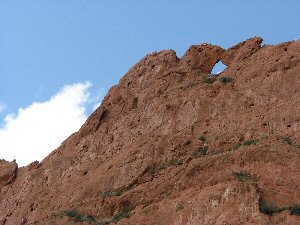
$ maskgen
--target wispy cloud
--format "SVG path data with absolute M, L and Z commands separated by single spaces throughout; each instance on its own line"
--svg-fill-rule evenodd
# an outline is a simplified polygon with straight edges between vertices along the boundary
M 89 94 L 88 89 L 91 85 L 90 81 L 66 86 L 49 100 L 45 102 L 35 102 L 25 108 L 20 108 L 17 114 L 11 114 L 6 116 L 4 120 L 4 126 L 0 130 L 0 159 L 12 160 L 16 158 L 19 165 L 25 165 L 35 160 L 41 160 L 53 150 L 59 146 L 61 142 L 67 138 L 72 133 L 78 130 L 88 117 L 85 115 L 86 105 L 89 101 Z
M 91 101 L 93 105 L 92 109 L 95 110 L 99 107 L 106 93 L 106 89 L 104 88 L 100 88 L 97 92 L 95 96 L 92 99 L 91 97 Z
M 2 113 L 6 108 L 6 106 L 5 105 L 0 103 L 0 113 Z

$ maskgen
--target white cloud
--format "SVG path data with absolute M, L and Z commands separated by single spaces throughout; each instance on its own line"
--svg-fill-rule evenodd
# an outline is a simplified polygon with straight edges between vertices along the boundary
M 89 100 L 89 94 L 88 89 L 91 85 L 90 81 L 85 83 L 79 83 L 65 86 L 61 91 L 54 96 L 49 101 L 43 102 L 33 102 L 29 107 L 19 109 L 17 115 L 7 115 L 4 120 L 4 126 L 0 130 L 0 159 L 13 160 L 15 158 L 20 166 L 26 165 L 35 160 L 41 160 L 49 154 L 53 150 L 59 146 L 61 142 L 65 140 L 68 136 L 78 130 L 87 118 L 85 114 L 86 105 Z

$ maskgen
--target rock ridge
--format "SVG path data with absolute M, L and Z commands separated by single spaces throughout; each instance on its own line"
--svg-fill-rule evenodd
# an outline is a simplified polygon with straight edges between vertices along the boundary
M 118 85 L 113 86 L 105 97 L 100 107 L 96 109 L 79 131 L 73 134 L 41 162 L 34 162 L 27 166 L 18 168 L 16 162 L 0 161 L 0 225 L 37 224 L 81 224 L 160 225 L 173 224 L 180 225 L 205 224 L 299 224 L 300 184 L 300 134 L 299 130 L 300 94 L 300 41 L 292 41 L 276 45 L 262 45 L 262 38 L 253 37 L 226 50 L 219 46 L 206 43 L 191 46 L 181 58 L 177 58 L 175 50 L 166 50 L 149 54 L 131 68 L 120 81 Z M 228 67 L 218 75 L 210 75 L 213 68 L 220 60 Z

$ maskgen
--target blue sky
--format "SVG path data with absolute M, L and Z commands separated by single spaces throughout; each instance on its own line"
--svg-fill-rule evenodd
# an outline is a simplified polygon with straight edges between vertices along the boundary
M 93 106 L 98 103 L 109 88 L 118 82 L 131 66 L 148 53 L 165 49 L 174 49 L 181 57 L 190 45 L 206 42 L 220 45 L 227 48 L 239 42 L 254 36 L 263 36 L 265 44 L 274 44 L 300 38 L 300 0 L 231 0 L 223 1 L 212 0 L 208 1 L 194 0 L 187 1 L 171 0 L 152 1 L 140 0 L 119 1 L 81 0 L 0 0 L 0 123 L 3 130 L 7 124 L 7 117 L 15 118 L 19 115 L 20 108 L 26 109 L 35 102 L 40 103 L 48 101 L 59 93 L 64 93 L 66 85 L 71 85 L 81 91 L 80 96 L 88 95 L 88 100 L 79 103 L 74 100 L 81 108 L 83 103 L 86 116 L 92 112 Z M 74 84 L 82 84 L 84 88 L 80 89 Z

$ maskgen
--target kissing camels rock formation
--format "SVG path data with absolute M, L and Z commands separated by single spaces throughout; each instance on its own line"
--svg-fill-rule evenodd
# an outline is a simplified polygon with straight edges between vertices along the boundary
M 276 45 L 261 45 L 263 39 L 255 37 L 245 41 L 227 50 L 211 44 L 193 45 L 182 58 L 178 58 L 172 49 L 148 55 L 130 69 L 120 81 L 118 85 L 112 87 L 100 106 L 88 119 L 78 132 L 73 134 L 41 162 L 35 162 L 25 167 L 18 168 L 15 162 L 0 161 L 0 225 L 39 224 L 48 225 L 71 224 L 165 225 L 220 224 L 300 224 L 299 210 L 300 198 L 300 131 L 300 41 L 292 41 Z M 220 60 L 229 67 L 216 77 L 209 76 L 213 67 Z

